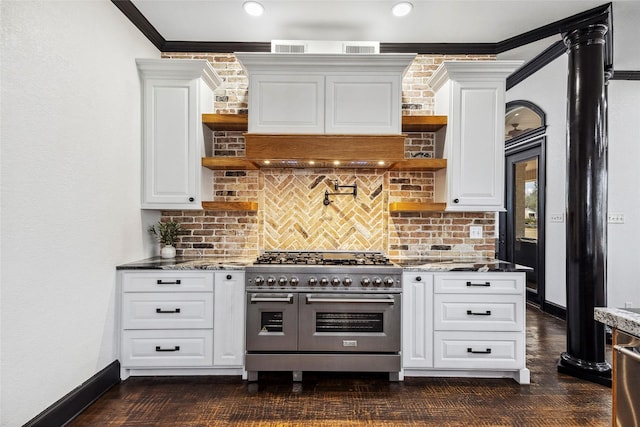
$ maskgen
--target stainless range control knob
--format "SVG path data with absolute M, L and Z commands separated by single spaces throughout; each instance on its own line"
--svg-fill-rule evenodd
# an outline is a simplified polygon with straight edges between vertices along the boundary
M 339 286 L 341 282 L 339 278 L 337 277 L 333 277 L 331 280 L 331 285 L 334 286 Z
M 382 279 L 378 278 L 380 277 L 375 277 L 373 280 L 373 285 L 377 287 L 381 285 L 382 283 Z
M 257 276 L 255 279 L 255 283 L 258 287 L 259 286 L 263 285 L 265 281 L 263 277 L 261 276 Z
M 298 277 L 297 277 L 293 276 L 295 277 L 291 277 L 290 281 L 289 281 L 291 286 L 297 286 L 299 284 L 299 280 Z
M 285 286 L 287 283 L 287 278 L 283 276 L 278 279 L 278 282 L 280 286 Z
M 345 277 L 342 282 L 345 286 L 351 286 L 352 282 L 353 282 L 351 278 L 347 277 Z
M 323 286 L 327 286 L 329 282 L 329 281 L 326 277 L 322 277 L 320 280 L 320 285 Z
M 310 277 L 308 280 L 308 284 L 311 286 L 315 286 L 318 282 L 316 278 L 317 277 Z
M 267 285 L 271 286 L 275 285 L 276 281 L 275 277 L 272 276 L 267 278 Z
M 394 282 L 394 279 L 390 277 L 385 277 L 383 282 L 386 287 L 390 287 L 393 286 Z
M 370 285 L 371 283 L 370 279 L 367 277 L 365 277 L 361 279 L 361 285 L 365 287 Z

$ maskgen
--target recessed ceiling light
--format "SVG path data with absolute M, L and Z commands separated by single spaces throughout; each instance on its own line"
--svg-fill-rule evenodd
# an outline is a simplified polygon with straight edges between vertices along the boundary
M 412 3 L 408 2 L 400 2 L 395 4 L 392 8 L 392 12 L 394 16 L 400 17 L 408 15 L 411 11 L 413 7 Z
M 264 10 L 264 8 L 262 4 L 256 1 L 246 1 L 243 5 L 243 9 L 244 9 L 246 13 L 252 16 L 259 16 L 263 14 Z

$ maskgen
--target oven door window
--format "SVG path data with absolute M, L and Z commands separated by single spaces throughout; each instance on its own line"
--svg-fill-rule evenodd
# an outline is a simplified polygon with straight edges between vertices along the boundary
M 299 307 L 299 350 L 304 351 L 341 352 L 398 352 L 400 348 L 400 334 L 401 294 L 348 293 L 336 294 L 309 293 L 300 296 Z
M 376 333 L 384 332 L 384 313 L 360 313 L 338 312 L 320 312 L 316 314 L 316 332 L 342 332 L 361 333 L 365 332 Z

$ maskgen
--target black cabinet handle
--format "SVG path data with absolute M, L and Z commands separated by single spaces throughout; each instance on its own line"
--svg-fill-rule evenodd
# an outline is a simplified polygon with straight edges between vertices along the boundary
M 232 275 L 228 274 L 226 277 L 227 280 L 231 280 L 232 279 Z
M 491 354 L 491 348 L 487 348 L 486 350 L 482 351 L 483 350 L 477 351 L 476 351 L 471 348 L 467 348 L 467 353 L 478 354 Z
M 190 197 L 189 200 L 189 202 L 194 202 L 195 199 L 192 197 Z
M 467 310 L 467 315 L 484 316 L 490 316 L 492 311 L 488 310 L 483 313 L 484 312 L 474 312 L 470 310 Z
M 156 346 L 155 349 L 156 352 L 175 352 L 180 350 L 180 346 L 174 346 L 174 348 L 172 348 L 164 349 L 159 346 Z
M 417 276 L 416 279 L 416 281 L 420 282 L 421 280 L 422 282 L 422 277 L 421 276 Z
M 180 313 L 181 311 L 180 307 L 173 310 L 163 310 L 160 308 L 156 308 L 156 313 Z
M 457 198 L 453 199 L 453 202 L 457 204 L 458 202 L 459 204 L 459 200 L 460 199 Z
M 491 286 L 490 282 L 478 283 L 473 283 L 469 281 L 467 281 L 466 284 L 467 287 L 489 287 Z
M 174 281 L 163 281 L 162 279 L 158 279 L 157 282 L 158 285 L 166 285 L 175 284 L 179 285 L 181 284 L 181 280 L 179 279 L 178 279 Z

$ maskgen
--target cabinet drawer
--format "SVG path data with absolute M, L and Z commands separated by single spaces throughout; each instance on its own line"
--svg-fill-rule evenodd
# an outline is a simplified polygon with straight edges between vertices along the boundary
M 213 292 L 213 272 L 175 271 L 160 271 L 156 272 L 123 273 L 123 292 Z
M 524 334 L 513 332 L 500 333 L 482 332 L 434 332 L 434 367 L 439 368 L 484 369 L 518 369 L 524 366 Z
M 198 293 L 185 292 L 181 293 L 125 293 L 123 297 L 123 329 L 166 329 L 179 328 L 184 329 L 213 328 L 213 293 Z
M 122 354 L 122 367 L 178 367 L 211 366 L 213 359 L 213 334 L 212 330 L 129 330 L 123 331 Z
M 451 273 L 449 274 L 439 274 L 434 276 L 434 289 L 435 293 L 458 293 L 503 294 L 522 294 L 524 291 L 524 273 L 520 274 L 500 273 L 467 273 L 463 274 L 457 273 Z
M 470 295 L 456 294 L 435 294 L 434 299 L 434 330 L 497 331 L 522 331 L 524 327 L 523 297 L 519 295 L 480 295 L 474 294 Z

